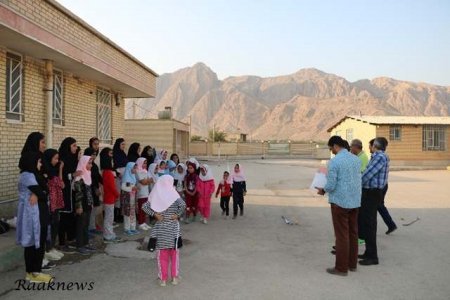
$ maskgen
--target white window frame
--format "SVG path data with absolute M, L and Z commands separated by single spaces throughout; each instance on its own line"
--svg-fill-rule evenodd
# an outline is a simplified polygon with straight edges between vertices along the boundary
M 447 126 L 443 125 L 422 125 L 422 151 L 447 151 Z
M 391 125 L 389 128 L 389 140 L 392 141 L 401 141 L 402 137 L 402 126 L 400 125 Z
M 14 121 L 23 122 L 23 57 L 21 54 L 15 53 L 11 51 L 7 51 L 6 56 L 6 99 L 5 103 L 6 119 Z M 16 78 L 12 78 L 13 73 L 18 69 L 20 74 Z M 19 62 L 13 69 L 12 61 Z M 18 88 L 14 91 L 12 90 L 14 85 L 18 85 Z M 19 98 L 16 103 L 11 102 L 17 97 Z
M 100 143 L 108 144 L 112 144 L 112 104 L 113 96 L 112 92 L 104 88 L 97 87 L 96 96 L 96 103 L 97 101 L 96 110 L 97 126 L 96 130 Z
M 52 110 L 52 114 L 53 124 L 56 125 L 64 126 L 64 76 L 62 71 L 58 70 L 54 70 L 53 77 L 53 93 Z M 57 105 L 55 104 L 59 104 L 59 112 L 57 109 Z
M 348 128 L 350 129 L 346 129 L 346 140 L 350 143 L 353 139 L 353 128 Z

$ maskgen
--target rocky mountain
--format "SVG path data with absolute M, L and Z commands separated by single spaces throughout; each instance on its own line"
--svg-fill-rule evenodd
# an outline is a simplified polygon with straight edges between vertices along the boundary
M 302 69 L 293 74 L 282 76 L 265 78 L 254 76 L 229 77 L 221 81 L 209 67 L 202 63 L 198 63 L 193 66 L 179 70 L 173 73 L 160 75 L 157 82 L 157 99 L 136 99 L 127 101 L 126 118 L 155 118 L 159 112 L 170 105 L 174 118 L 185 121 L 192 119 L 192 134 L 207 136 L 207 131 L 213 127 L 231 133 L 247 133 L 249 139 L 257 139 L 326 140 L 328 136 L 327 129 L 344 116 L 352 114 L 375 115 L 413 115 L 448 116 L 450 111 L 450 87 L 402 81 L 384 77 L 349 82 L 344 78 L 315 69 Z

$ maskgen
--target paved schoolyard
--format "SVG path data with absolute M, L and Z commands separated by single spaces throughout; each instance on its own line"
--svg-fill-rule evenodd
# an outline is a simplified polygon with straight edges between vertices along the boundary
M 391 173 L 387 204 L 399 228 L 390 236 L 385 236 L 386 227 L 379 218 L 378 238 L 380 261 L 378 266 L 359 267 L 356 273 L 350 273 L 348 277 L 338 277 L 327 274 L 325 269 L 334 265 L 334 257 L 329 253 L 333 240 L 330 210 L 325 198 L 316 195 L 307 188 L 316 169 L 301 161 L 287 160 L 255 160 L 243 162 L 248 178 L 248 194 L 246 198 L 246 215 L 236 220 L 223 220 L 220 216 L 218 201 L 214 199 L 212 220 L 208 225 L 197 223 L 182 226 L 186 245 L 181 251 L 181 268 L 182 280 L 179 286 L 158 287 L 156 279 L 155 262 L 147 252 L 135 250 L 138 243 L 128 242 L 120 245 L 121 249 L 108 248 L 106 253 L 97 254 L 88 259 L 61 264 L 52 272 L 59 282 L 95 282 L 91 291 L 14 291 L 14 281 L 24 276 L 24 270 L 20 269 L 0 274 L 0 297 L 7 299 L 161 299 L 382 299 L 450 299 L 450 171 L 408 171 Z M 211 162 L 217 179 L 226 167 L 226 163 Z M 291 226 L 284 224 L 282 214 L 299 223 Z M 419 221 L 409 226 L 402 226 L 418 217 Z

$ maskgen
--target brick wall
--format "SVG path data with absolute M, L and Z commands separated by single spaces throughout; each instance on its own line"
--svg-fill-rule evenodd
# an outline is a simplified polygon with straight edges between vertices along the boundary
M 24 121 L 12 123 L 5 118 L 6 60 L 6 49 L 0 47 L 0 178 L 0 201 L 13 199 L 17 199 L 17 192 L 18 162 L 21 150 L 28 134 L 33 131 L 39 131 L 45 133 L 45 117 L 46 113 L 45 104 L 45 96 L 43 91 L 44 83 L 44 65 L 42 61 L 29 57 L 23 57 L 24 64 L 23 71 L 23 85 Z M 58 148 L 61 141 L 68 136 L 74 137 L 82 148 L 86 147 L 90 138 L 96 135 L 96 83 L 87 80 L 73 78 L 69 73 L 64 75 L 64 102 L 65 126 L 54 126 L 54 143 L 53 148 Z M 124 103 L 117 107 L 113 99 L 112 104 L 112 131 L 113 139 L 123 136 L 124 132 Z
M 41 27 L 80 49 L 80 51 L 88 53 L 93 56 L 106 63 L 112 68 L 119 71 L 123 76 L 115 79 L 128 83 L 125 78 L 132 78 L 138 82 L 144 83 L 146 87 L 150 88 L 150 94 L 155 96 L 155 76 L 129 55 L 125 54 L 118 46 L 113 45 L 104 37 L 100 37 L 98 33 L 88 25 L 53 1 L 39 0 L 0 0 L 0 1 L 19 14 L 37 24 Z

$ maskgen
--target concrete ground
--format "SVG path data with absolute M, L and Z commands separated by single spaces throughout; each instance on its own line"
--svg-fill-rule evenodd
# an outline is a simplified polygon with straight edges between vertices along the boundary
M 334 258 L 329 251 L 334 242 L 330 212 L 326 199 L 307 189 L 315 171 L 315 165 L 293 160 L 254 160 L 244 162 L 248 180 L 245 216 L 234 220 L 224 220 L 220 215 L 218 201 L 214 198 L 212 219 L 208 225 L 197 223 L 182 226 L 185 246 L 181 251 L 181 271 L 182 279 L 180 285 L 162 288 L 157 285 L 155 261 L 149 252 L 136 250 L 140 245 L 136 240 L 108 246 L 105 251 L 82 260 L 70 254 L 50 273 L 56 276 L 56 281 L 67 284 L 71 282 L 94 282 L 92 291 L 17 291 L 15 281 L 24 277 L 23 267 L 0 274 L 0 299 L 222 299 L 437 299 L 450 299 L 450 171 L 407 171 L 391 172 L 387 205 L 398 227 L 397 231 L 388 236 L 384 234 L 386 227 L 379 217 L 378 244 L 380 262 L 378 266 L 360 266 L 355 273 L 351 272 L 348 277 L 338 277 L 327 274 L 324 269 L 334 266 Z M 226 163 L 211 162 L 217 179 L 226 167 Z M 286 225 L 280 216 L 287 216 L 299 225 Z M 409 226 L 402 226 L 418 217 L 419 221 Z

